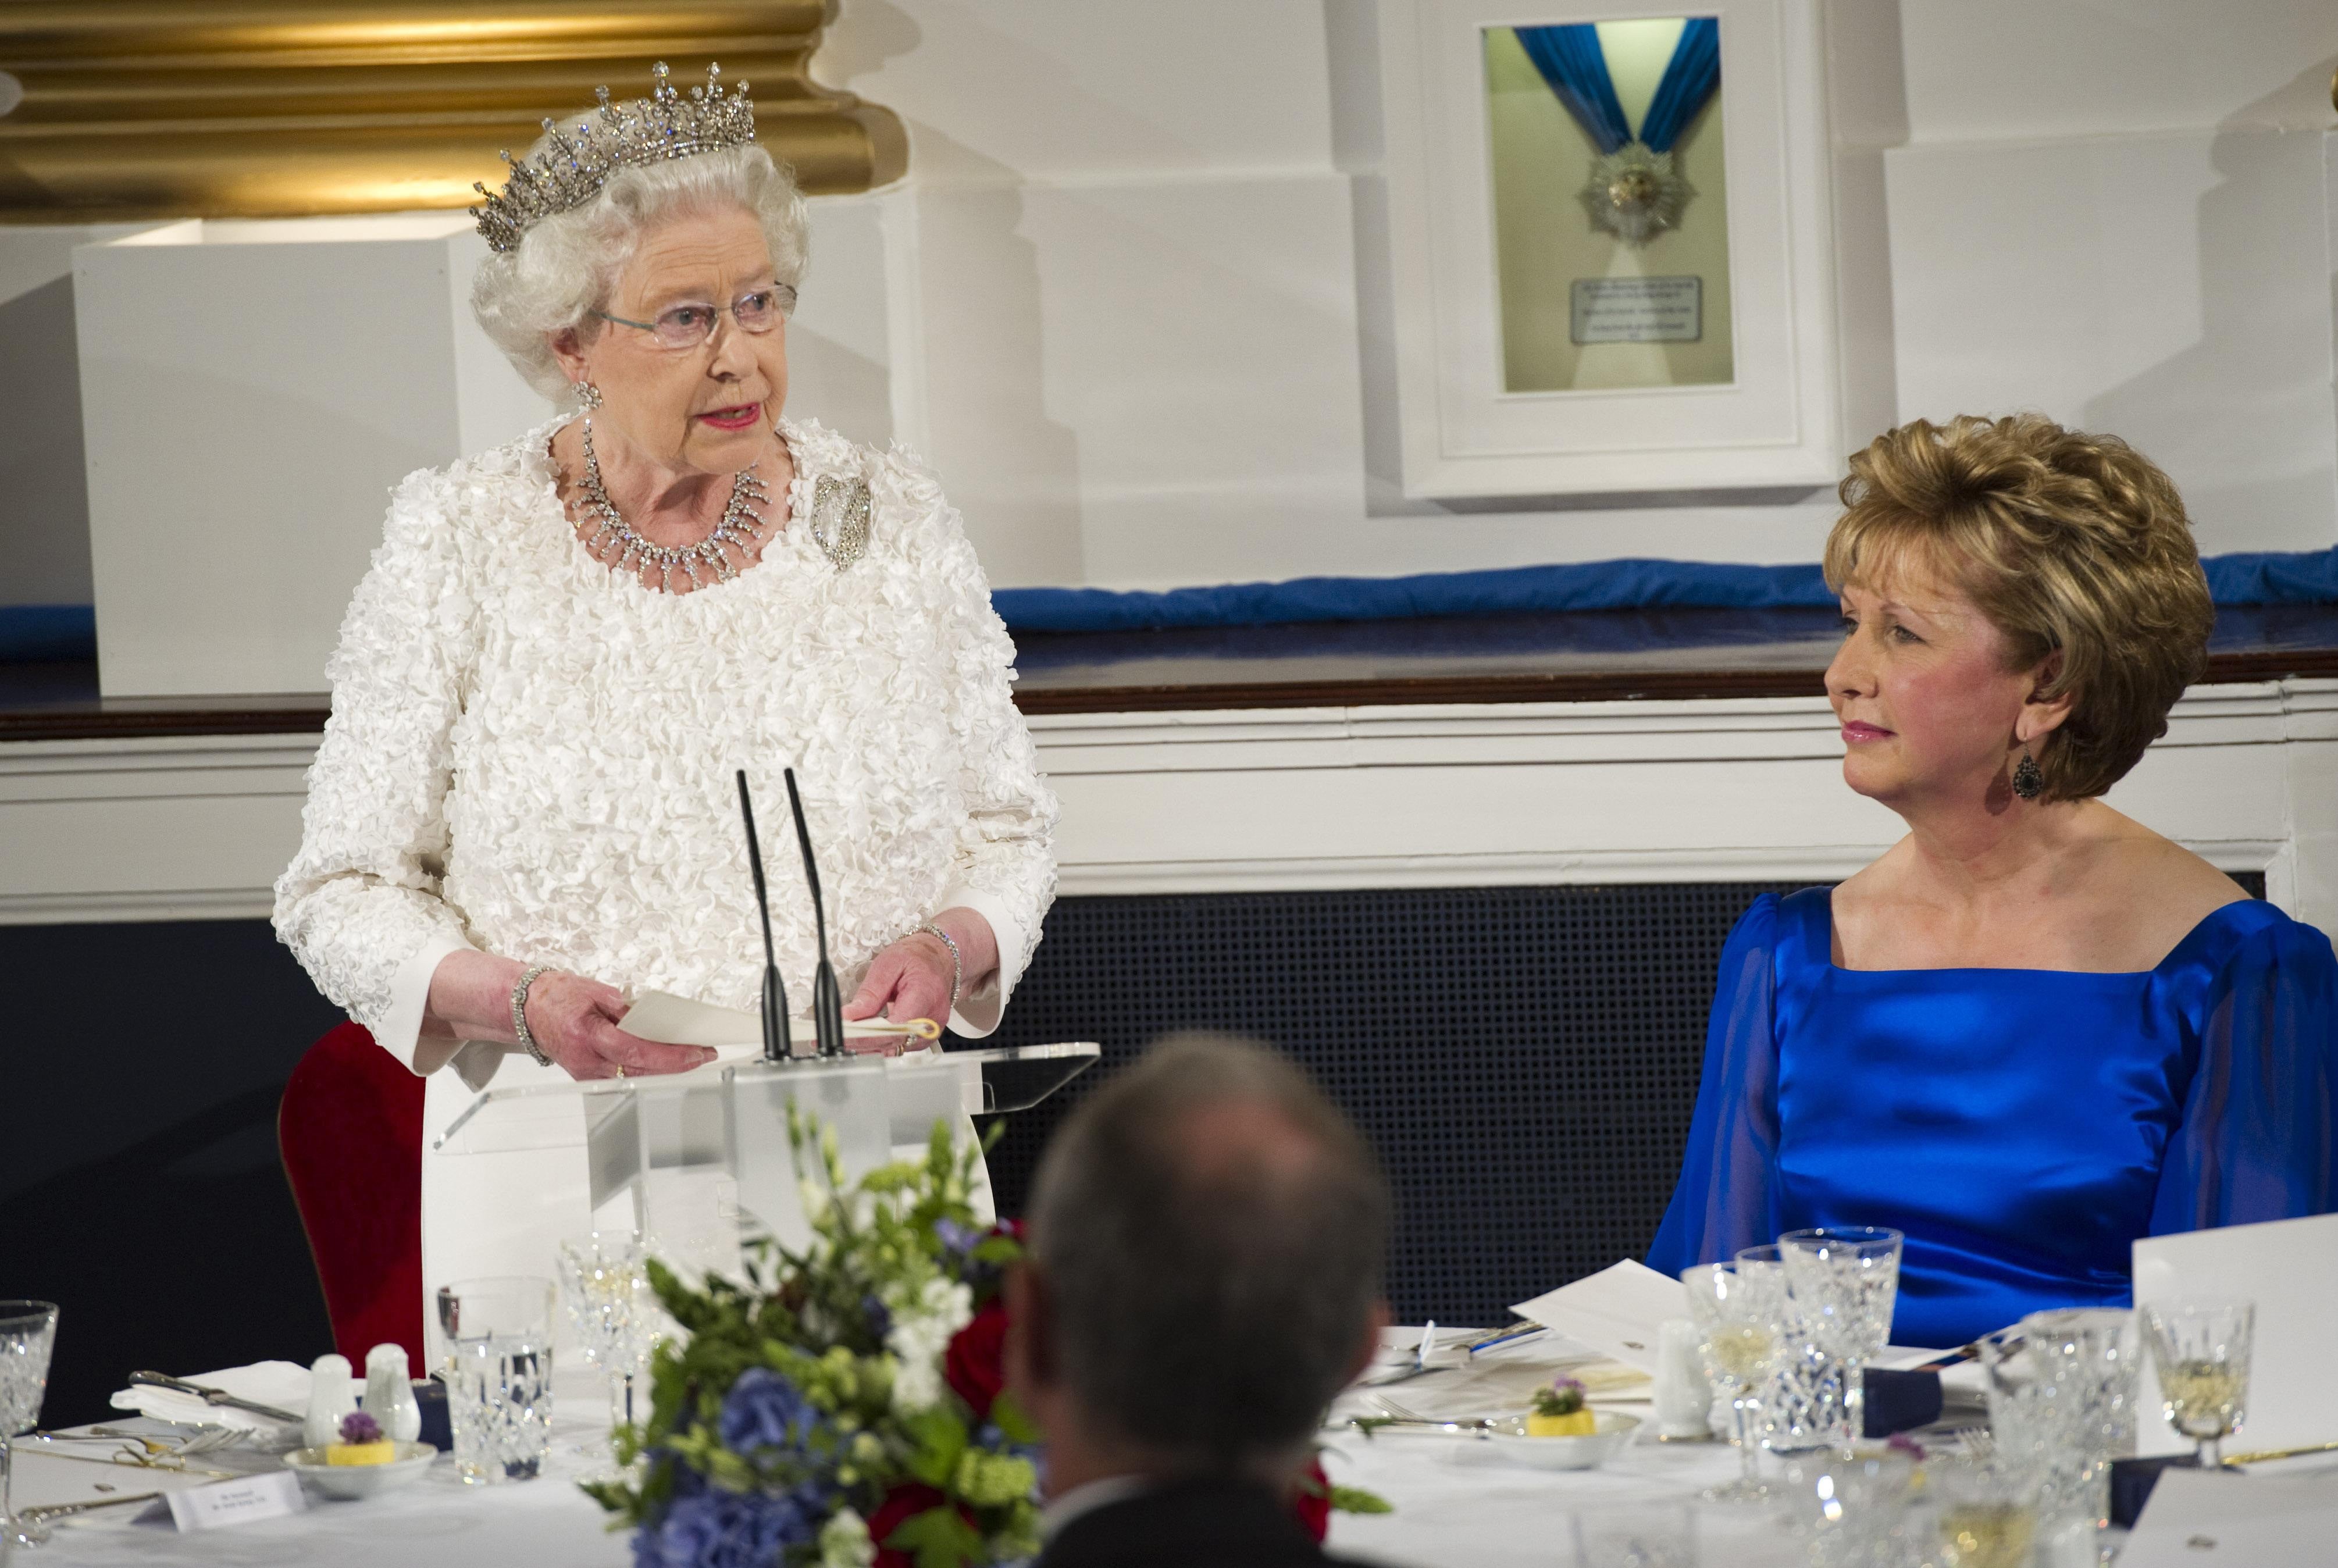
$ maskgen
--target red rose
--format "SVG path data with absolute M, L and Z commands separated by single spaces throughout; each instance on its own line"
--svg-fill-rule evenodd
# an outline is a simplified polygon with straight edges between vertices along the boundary
M 967 1403 L 978 1421 L 987 1418 L 1005 1382 L 1004 1350 L 1008 1318 L 1003 1298 L 995 1298 L 980 1309 L 969 1323 L 954 1337 L 946 1350 L 943 1370 L 947 1384 Z
M 896 1529 L 911 1518 L 946 1502 L 943 1494 L 932 1486 L 911 1482 L 893 1488 L 867 1523 L 869 1537 L 877 1548 L 873 1568 L 916 1568 L 913 1553 L 886 1547 L 885 1543 Z
M 1312 1459 L 1294 1488 L 1292 1504 L 1294 1517 L 1319 1544 L 1327 1538 L 1331 1508 L 1330 1483 L 1321 1461 Z

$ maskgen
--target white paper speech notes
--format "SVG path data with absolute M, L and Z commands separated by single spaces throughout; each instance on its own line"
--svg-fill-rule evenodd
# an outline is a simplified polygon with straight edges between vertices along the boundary
M 1557 1331 L 1607 1357 L 1654 1375 L 1658 1367 L 1662 1323 L 1683 1314 L 1687 1301 L 1683 1283 L 1628 1258 L 1588 1277 L 1511 1308 L 1513 1313 Z
M 168 1493 L 165 1499 L 176 1527 L 182 1533 L 213 1530 L 305 1512 L 308 1504 L 295 1473 L 280 1470 Z

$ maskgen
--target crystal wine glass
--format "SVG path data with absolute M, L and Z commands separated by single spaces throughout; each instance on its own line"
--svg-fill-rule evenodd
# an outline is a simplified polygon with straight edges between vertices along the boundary
M 559 1263 L 562 1297 L 584 1360 L 602 1370 L 609 1384 L 611 1431 L 634 1423 L 634 1386 L 650 1350 L 654 1307 L 648 1292 L 644 1250 L 631 1232 L 594 1232 L 562 1241 Z M 591 1443 L 579 1451 L 598 1454 L 608 1445 Z
M 12 1437 L 37 1427 L 60 1309 L 54 1304 L 29 1300 L 0 1300 L 0 1559 L 11 1547 L 37 1545 L 48 1540 L 48 1530 L 35 1522 L 16 1518 L 9 1500 Z
M 2142 1314 L 2163 1398 L 2165 1416 L 2178 1432 L 2198 1443 L 2198 1464 L 2205 1468 L 2221 1468 L 2220 1441 L 2242 1426 L 2248 1387 L 2254 1320 L 2253 1301 L 2181 1300 L 2144 1307 Z
M 1799 1230 L 1780 1236 L 1778 1244 L 1790 1291 L 1806 1318 L 1816 1342 L 1842 1367 L 1844 1415 L 1852 1438 L 1863 1431 L 1863 1367 L 1888 1344 L 1904 1240 L 1901 1231 L 1885 1227 L 1845 1226 Z
M 1704 1264 L 1683 1271 L 1691 1313 L 1702 1338 L 1701 1352 L 1707 1373 L 1731 1402 L 1733 1443 L 1739 1449 L 1741 1472 L 1735 1480 L 1709 1488 L 1702 1495 L 1712 1501 L 1760 1501 L 1769 1493 L 1758 1477 L 1751 1408 L 1755 1390 L 1771 1369 L 1778 1348 L 1783 1308 L 1783 1291 L 1763 1271 L 1744 1272 L 1733 1264 Z

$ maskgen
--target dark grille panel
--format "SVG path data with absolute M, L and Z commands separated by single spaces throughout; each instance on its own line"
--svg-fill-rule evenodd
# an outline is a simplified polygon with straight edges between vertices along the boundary
M 1105 1044 L 1105 1061 L 1056 1101 L 1014 1119 L 990 1161 L 1003 1212 L 1019 1212 L 1044 1140 L 1066 1110 L 1163 1033 L 1219 1029 L 1273 1043 L 1304 1064 L 1363 1129 L 1387 1165 L 1400 1204 L 1390 1291 L 1402 1321 L 1503 1322 L 1506 1305 L 1641 1251 L 1653 1234 L 1675 1177 L 1701 1065 L 1704 1025 L 1720 949 L 1738 915 L 1769 883 L 1073 897 L 1058 902 L 996 1044 L 1093 1038 Z

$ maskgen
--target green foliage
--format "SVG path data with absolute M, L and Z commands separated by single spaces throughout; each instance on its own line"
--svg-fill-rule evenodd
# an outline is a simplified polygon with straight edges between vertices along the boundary
M 959 1150 L 938 1122 L 920 1159 L 887 1164 L 849 1182 L 832 1131 L 791 1113 L 790 1134 L 812 1235 L 799 1252 L 766 1236 L 749 1241 L 743 1280 L 712 1275 L 693 1285 L 654 1259 L 647 1266 L 652 1290 L 683 1334 L 660 1346 L 651 1359 L 647 1419 L 613 1435 L 620 1462 L 641 1461 L 628 1479 L 583 1488 L 624 1527 L 654 1524 L 676 1495 L 676 1478 L 686 1471 L 728 1492 L 785 1491 L 811 1481 L 868 1518 L 897 1486 L 918 1482 L 938 1489 L 944 1502 L 905 1521 L 888 1544 L 913 1553 L 919 1568 L 952 1568 L 1031 1556 L 1038 1546 L 1034 1465 L 1017 1448 L 1036 1440 L 1028 1422 L 1002 1399 L 993 1428 L 978 1433 L 971 1412 L 939 1379 L 939 1352 L 980 1289 L 988 1292 L 1022 1251 L 1011 1236 L 993 1232 L 967 1249 L 977 1150 Z M 722 1440 L 723 1403 L 742 1374 L 759 1367 L 784 1380 L 819 1415 L 785 1446 L 737 1453 Z M 938 1390 L 921 1407 L 902 1407 L 909 1389 Z

